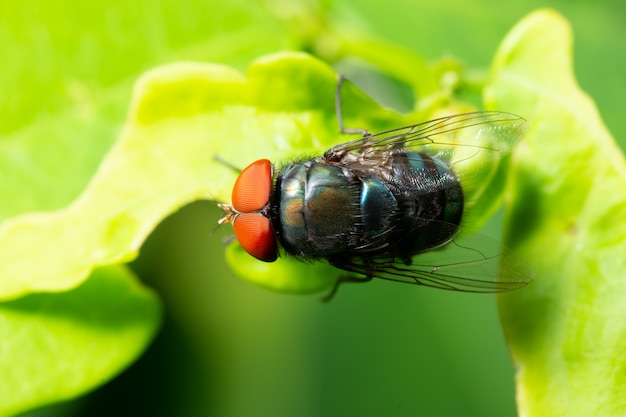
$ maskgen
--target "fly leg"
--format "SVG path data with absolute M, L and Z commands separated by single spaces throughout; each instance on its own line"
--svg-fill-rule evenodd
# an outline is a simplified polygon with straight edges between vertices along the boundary
M 340 285 L 344 283 L 365 283 L 371 281 L 373 277 L 371 276 L 363 276 L 359 277 L 355 276 L 339 276 L 330 292 L 321 299 L 322 302 L 328 302 L 334 297 L 338 290 Z
M 364 129 L 358 128 L 346 128 L 343 123 L 343 119 L 341 98 L 341 94 L 342 86 L 344 82 L 345 78 L 342 74 L 338 74 L 338 80 L 335 95 L 335 100 L 336 116 L 338 121 L 340 132 L 343 134 L 359 134 L 363 136 L 369 136 L 372 134 L 370 132 Z
M 235 173 L 240 174 L 242 170 L 242 169 L 229 162 L 218 155 L 213 155 L 213 160 L 219 163 L 235 172 Z

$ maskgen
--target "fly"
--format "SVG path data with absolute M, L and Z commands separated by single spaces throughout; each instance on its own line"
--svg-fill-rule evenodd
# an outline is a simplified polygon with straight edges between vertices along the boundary
M 353 274 L 339 277 L 327 299 L 333 296 L 342 282 L 362 282 L 377 278 L 456 291 L 489 293 L 513 290 L 524 286 L 532 279 L 505 250 L 491 251 L 456 241 L 468 204 L 463 184 L 473 184 L 467 163 L 481 153 L 504 159 L 510 152 L 510 144 L 522 136 L 526 120 L 514 114 L 492 111 L 459 114 L 373 134 L 365 130 L 343 128 L 340 95 L 343 78 L 339 77 L 336 93 L 336 107 L 341 133 L 360 134 L 359 138 L 330 148 L 322 155 L 305 161 L 288 164 L 278 172 L 267 158 L 253 162 L 241 172 L 234 185 L 231 204 L 219 204 L 226 214 L 219 223 L 232 222 L 237 240 L 250 255 L 264 262 L 275 262 L 280 251 L 305 261 L 325 260 L 335 267 Z

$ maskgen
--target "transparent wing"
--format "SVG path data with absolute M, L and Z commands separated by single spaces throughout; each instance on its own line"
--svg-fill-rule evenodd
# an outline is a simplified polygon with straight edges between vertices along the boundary
M 352 259 L 332 263 L 338 268 L 363 275 L 367 278 L 375 278 L 453 291 L 483 293 L 495 293 L 513 290 L 523 287 L 532 281 L 532 273 L 526 264 L 518 259 L 508 250 L 503 248 L 494 240 L 482 235 L 475 234 L 457 241 L 453 240 L 443 247 L 414 256 L 409 266 L 398 260 L 369 259 L 365 261 Z
M 472 157 L 478 152 L 483 151 L 490 152 L 509 153 L 513 147 L 522 136 L 525 130 L 526 121 L 521 117 L 511 113 L 492 111 L 459 114 L 440 118 L 422 123 L 373 134 L 367 134 L 360 138 L 334 147 L 326 152 L 325 157 L 329 159 L 340 160 L 347 154 L 352 152 L 376 154 L 387 150 L 404 149 L 430 153 L 437 156 L 446 162 L 452 162 L 453 155 L 459 153 L 459 147 L 465 148 L 465 155 L 455 156 L 455 160 L 466 157 Z

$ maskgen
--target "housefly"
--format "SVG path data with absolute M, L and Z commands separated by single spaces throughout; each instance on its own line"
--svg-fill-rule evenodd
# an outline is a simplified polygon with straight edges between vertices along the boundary
M 531 280 L 511 255 L 500 249 L 490 250 L 468 245 L 457 239 L 463 219 L 472 202 L 468 201 L 464 187 L 477 187 L 475 160 L 499 161 L 509 156 L 512 146 L 523 133 L 525 120 L 514 114 L 492 111 L 458 114 L 378 133 L 343 128 L 340 98 L 342 80 L 340 76 L 337 88 L 337 113 L 342 133 L 360 133 L 360 138 L 330 148 L 321 156 L 289 164 L 277 171 L 268 159 L 257 160 L 241 171 L 233 188 L 231 204 L 219 204 L 226 212 L 220 223 L 232 222 L 237 240 L 250 255 L 264 262 L 276 261 L 281 247 L 284 253 L 306 261 L 325 260 L 335 267 L 350 273 L 339 277 L 329 299 L 343 281 L 363 282 L 376 278 L 457 291 L 490 293 L 512 290 L 525 285 Z M 438 262 L 437 254 L 444 254 Z

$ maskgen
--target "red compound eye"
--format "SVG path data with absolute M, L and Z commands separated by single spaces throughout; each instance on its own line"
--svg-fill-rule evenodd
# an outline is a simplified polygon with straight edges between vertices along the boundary
M 236 237 L 242 247 L 251 255 L 260 260 L 271 263 L 277 259 L 277 245 L 272 226 L 268 217 L 258 212 L 269 204 L 272 187 L 272 166 L 269 160 L 263 159 L 251 164 L 241 172 L 234 185 L 232 195 L 232 207 L 237 213 L 233 220 L 233 225 Z
M 249 254 L 262 261 L 269 262 L 274 262 L 277 258 L 277 246 L 274 232 L 269 219 L 260 213 L 252 213 L 250 214 L 240 214 L 234 219 L 233 224 L 235 234 L 240 244 Z
M 272 185 L 272 167 L 270 161 L 266 159 L 262 159 L 251 164 L 242 171 L 237 179 L 233 188 L 232 197 L 232 205 L 235 210 L 240 213 L 251 213 L 260 210 L 269 203 Z

